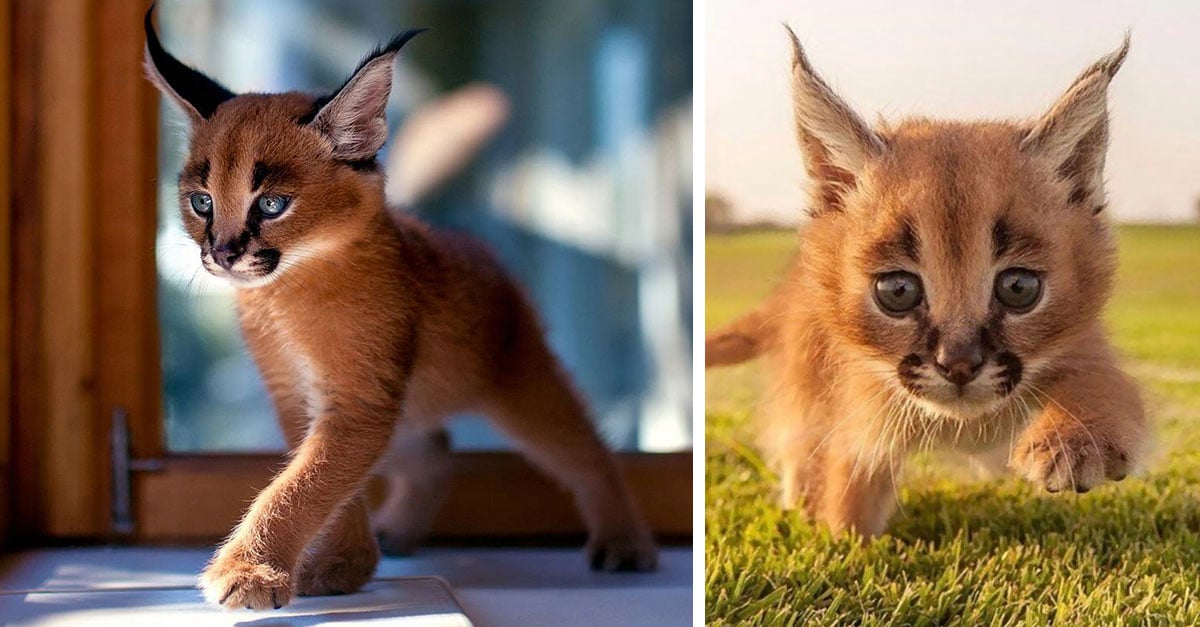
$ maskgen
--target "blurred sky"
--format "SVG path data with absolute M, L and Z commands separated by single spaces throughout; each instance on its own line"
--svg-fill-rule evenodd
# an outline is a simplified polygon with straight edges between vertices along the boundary
M 1200 195 L 1200 1 L 1119 2 L 1082 0 L 975 2 L 921 0 L 898 2 L 840 0 L 836 2 L 706 0 L 706 188 L 730 197 L 742 218 L 796 221 L 802 209 L 803 172 L 793 138 L 788 91 L 790 52 L 781 22 L 792 24 L 821 75 L 869 121 L 916 115 L 964 118 L 1026 118 L 1040 114 L 1086 65 L 1117 47 L 1126 28 L 1132 30 L 1132 50 L 1111 88 L 1112 135 L 1107 170 L 1112 214 L 1124 221 L 1188 221 L 1196 219 L 1196 203 Z

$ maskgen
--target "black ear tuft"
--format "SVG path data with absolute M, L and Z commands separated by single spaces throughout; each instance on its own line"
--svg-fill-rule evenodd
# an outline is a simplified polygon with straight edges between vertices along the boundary
M 416 28 L 404 32 L 396 36 L 386 44 L 378 46 L 371 52 L 365 56 L 356 68 L 352 76 L 373 60 L 383 55 L 397 52 L 409 41 L 418 35 L 429 30 L 426 28 Z
M 333 100 L 337 95 L 343 91 L 346 87 L 363 68 L 372 61 L 383 55 L 397 52 L 409 41 L 421 33 L 426 32 L 429 28 L 418 28 L 408 30 L 396 36 L 386 44 L 378 46 L 364 57 L 343 84 L 333 91 L 316 99 L 311 110 L 297 120 L 297 124 L 304 125 L 311 123 L 322 108 Z
M 209 118 L 220 104 L 235 97 L 234 93 L 207 76 L 187 66 L 169 54 L 162 46 L 153 28 L 152 17 L 155 6 L 153 3 L 145 14 L 144 23 L 149 64 L 147 69 L 152 72 L 151 79 L 158 83 L 160 88 L 171 96 L 182 106 L 192 108 L 191 112 L 205 119 Z
M 425 29 L 413 29 L 399 35 L 386 44 L 375 49 L 364 58 L 346 82 L 328 97 L 317 99 L 310 111 L 298 120 L 299 124 L 310 126 L 322 134 L 329 143 L 335 159 L 345 162 L 371 162 L 387 140 L 386 107 L 392 84 L 395 58 L 401 47 Z

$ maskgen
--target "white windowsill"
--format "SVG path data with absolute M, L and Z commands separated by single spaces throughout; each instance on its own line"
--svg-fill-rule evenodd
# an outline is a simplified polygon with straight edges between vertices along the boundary
M 208 550 L 136 547 L 44 549 L 0 557 L 0 617 L 24 616 L 20 624 L 62 624 L 72 614 L 83 616 L 90 610 L 109 610 L 104 616 L 115 619 L 127 615 L 126 625 L 134 625 L 140 609 L 153 606 L 156 614 L 177 616 L 184 623 L 200 619 L 210 624 L 307 625 L 354 620 L 356 610 L 363 620 L 393 619 L 403 614 L 380 613 L 378 604 L 430 580 L 396 578 L 437 576 L 448 582 L 467 616 L 476 626 L 651 625 L 691 625 L 691 550 L 684 548 L 664 549 L 658 573 L 607 574 L 590 572 L 579 549 L 541 549 L 430 548 L 411 558 L 385 558 L 367 592 L 352 596 L 301 599 L 289 612 L 226 612 L 205 606 L 194 587 L 195 576 L 209 556 Z

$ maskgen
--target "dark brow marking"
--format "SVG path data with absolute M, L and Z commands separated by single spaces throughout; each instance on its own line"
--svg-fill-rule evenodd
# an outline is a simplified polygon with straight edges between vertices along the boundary
M 338 160 L 337 163 L 348 167 L 357 172 L 366 173 L 379 172 L 379 165 L 376 157 L 371 157 L 366 159 L 356 160 Z
M 1047 241 L 1035 234 L 1012 228 L 1001 219 L 993 229 L 994 254 L 997 259 L 1004 255 L 1009 254 L 1016 256 L 1031 256 L 1047 249 L 1049 245 Z
M 188 164 L 181 170 L 180 177 L 180 182 L 186 182 L 201 187 L 207 187 L 209 173 L 210 171 L 210 163 L 207 159 L 202 162 L 193 162 Z
M 994 255 L 996 259 L 1008 252 L 1011 244 L 1011 234 L 1007 223 L 1004 218 L 999 218 L 995 223 L 992 230 L 992 236 Z
M 901 223 L 898 233 L 894 236 L 883 240 L 874 244 L 869 251 L 870 261 L 889 261 L 898 262 L 905 258 L 914 262 L 919 262 L 919 240 L 911 223 L 906 220 Z
M 911 258 L 914 262 L 919 261 L 919 249 L 917 237 L 915 231 L 910 222 L 905 221 L 903 225 L 900 240 L 900 244 L 905 254 Z
M 251 184 L 251 189 L 255 191 L 259 190 L 264 184 L 269 183 L 278 184 L 285 181 L 295 179 L 296 175 L 290 166 L 277 164 L 267 164 L 256 160 L 252 171 Z
M 261 162 L 256 161 L 253 168 L 252 174 L 251 189 L 256 191 L 260 188 L 267 175 L 267 167 Z

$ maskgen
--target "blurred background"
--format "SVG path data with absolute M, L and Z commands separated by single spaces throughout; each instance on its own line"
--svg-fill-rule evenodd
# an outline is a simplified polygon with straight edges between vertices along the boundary
M 898 3 L 854 1 L 822 3 L 769 0 L 745 3 L 706 1 L 706 179 L 708 225 L 717 228 L 729 223 L 760 222 L 794 224 L 802 214 L 803 173 L 792 130 L 789 88 L 790 49 L 780 22 L 792 25 L 820 74 L 867 119 L 917 116 L 1024 119 L 1040 114 L 1087 64 L 1117 47 L 1126 29 L 1132 32 L 1132 47 L 1126 63 L 1110 89 L 1111 143 L 1107 165 L 1110 214 L 1121 222 L 1158 223 L 1200 222 L 1200 82 L 1193 79 L 1200 48 L 1195 26 L 1200 22 L 1200 3 L 1066 0 L 957 3 L 931 0 Z
M 535 300 L 554 348 L 591 404 L 601 432 L 614 447 L 628 451 L 673 451 L 691 449 L 691 295 L 692 31 L 690 2 L 675 0 L 543 0 L 428 2 L 279 0 L 215 1 L 165 0 L 157 5 L 163 43 L 172 53 L 236 91 L 328 91 L 339 86 L 366 52 L 410 26 L 431 28 L 401 51 L 388 116 L 393 134 L 415 110 L 468 83 L 484 81 L 500 89 L 510 101 L 511 118 L 492 143 L 462 173 L 411 209 L 436 226 L 469 232 L 487 241 Z M 159 152 L 158 278 L 167 443 L 170 452 L 270 451 L 284 448 L 270 403 L 239 335 L 230 288 L 200 269 L 197 249 L 180 229 L 175 182 L 185 150 L 186 124 L 164 100 Z M 451 424 L 451 437 L 457 449 L 505 449 L 510 446 L 479 417 L 464 416 Z

